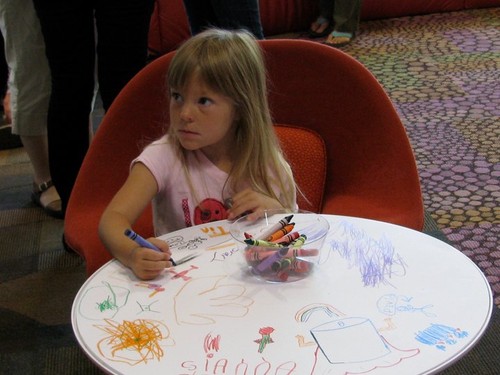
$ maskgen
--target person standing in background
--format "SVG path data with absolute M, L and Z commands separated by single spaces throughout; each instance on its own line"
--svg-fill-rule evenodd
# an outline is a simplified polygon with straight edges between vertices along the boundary
M 147 59 L 147 44 L 150 20 L 155 0 L 33 0 L 41 24 L 52 81 L 52 90 L 48 112 L 48 132 L 50 169 L 53 180 L 61 196 L 63 214 L 65 211 L 78 173 L 89 146 L 92 133 L 90 118 L 96 89 L 96 60 L 97 62 L 97 82 L 105 111 L 109 108 L 116 96 L 134 75 L 145 66 Z
M 217 27 L 230 30 L 239 29 L 245 29 L 253 34 L 258 39 L 264 39 L 263 31 L 260 18 L 259 4 L 258 0 L 184 0 L 184 4 L 186 11 L 192 35 L 198 34 L 205 29 L 211 27 Z
M 319 0 L 319 6 L 320 14 L 317 19 L 313 22 L 309 31 L 309 36 L 313 38 L 318 38 L 328 35 L 324 43 L 333 47 L 339 47 L 350 43 L 354 37 L 359 25 L 360 14 L 361 10 L 361 0 Z
M 47 114 L 51 89 L 50 75 L 40 24 L 35 12 L 32 0 L 0 0 L 0 27 L 4 40 L 4 50 L 9 72 L 8 77 L 8 88 L 5 112 L 7 119 L 11 121 L 13 134 L 18 134 L 31 162 L 34 171 L 32 200 L 44 209 L 47 214 L 61 218 L 62 212 L 61 200 L 55 187 L 52 182 L 49 167 L 47 128 Z

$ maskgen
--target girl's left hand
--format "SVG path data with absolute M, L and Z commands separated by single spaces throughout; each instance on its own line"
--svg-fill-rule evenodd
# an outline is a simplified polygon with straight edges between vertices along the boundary
M 249 220 L 255 220 L 261 216 L 261 214 L 264 210 L 277 209 L 282 209 L 283 207 L 279 201 L 261 193 L 259 193 L 249 188 L 248 188 L 236 194 L 232 198 L 232 206 L 228 211 L 228 220 L 232 220 L 250 211 Z

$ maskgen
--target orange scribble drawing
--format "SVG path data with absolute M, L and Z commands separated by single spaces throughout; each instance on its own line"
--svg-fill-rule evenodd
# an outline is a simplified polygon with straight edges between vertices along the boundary
M 229 232 L 222 226 L 217 226 L 215 230 L 214 227 L 202 227 L 201 230 L 202 232 L 210 237 L 216 237 L 229 235 Z
M 159 321 L 143 319 L 137 319 L 133 321 L 124 320 L 121 324 L 109 319 L 105 319 L 106 325 L 97 325 L 95 326 L 108 334 L 96 344 L 101 355 L 109 360 L 117 362 L 123 362 L 132 366 L 154 360 L 160 361 L 164 354 L 163 346 L 171 345 L 173 341 L 170 337 L 170 333 L 166 325 Z

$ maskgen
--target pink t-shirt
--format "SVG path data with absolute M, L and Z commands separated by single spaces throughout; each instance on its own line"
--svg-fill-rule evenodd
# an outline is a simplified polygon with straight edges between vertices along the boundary
M 159 190 L 152 202 L 155 234 L 157 236 L 187 227 L 227 218 L 227 211 L 224 204 L 224 200 L 231 197 L 234 193 L 226 183 L 228 174 L 218 168 L 199 150 L 188 153 L 187 162 L 187 167 L 190 177 L 188 182 L 183 166 L 173 147 L 168 141 L 168 136 L 166 135 L 146 147 L 140 155 L 131 163 L 141 162 L 150 170 L 157 182 Z M 189 180 L 191 184 L 194 189 L 190 189 Z

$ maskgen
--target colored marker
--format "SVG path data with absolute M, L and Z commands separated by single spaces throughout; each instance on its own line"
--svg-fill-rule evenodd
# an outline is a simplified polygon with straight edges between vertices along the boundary
M 266 231 L 256 238 L 261 240 L 267 238 L 280 229 L 289 224 L 292 218 L 293 218 L 293 214 L 288 216 L 282 219 L 277 223 L 273 225 Z
M 256 266 L 257 270 L 261 272 L 265 271 L 267 268 L 271 267 L 274 262 L 278 261 L 285 256 L 288 250 L 287 248 L 283 248 L 278 250 L 272 255 L 263 260 L 261 263 Z
M 142 237 L 141 236 L 130 229 L 126 229 L 124 233 L 126 236 L 136 242 L 139 246 L 151 249 L 159 252 L 163 252 L 160 249 L 153 244 Z M 177 264 L 172 258 L 170 260 L 173 266 L 174 266 L 178 265 Z
M 305 242 L 307 238 L 308 237 L 304 234 L 302 234 L 295 240 L 289 245 L 293 247 L 298 247 L 302 246 Z
M 245 243 L 252 246 L 270 247 L 274 248 L 279 247 L 283 247 L 282 245 L 275 243 L 263 240 L 261 240 L 250 238 L 248 238 L 244 240 Z
M 293 258 L 285 257 L 275 262 L 271 265 L 271 269 L 276 272 L 280 270 L 283 270 L 287 268 L 292 264 L 293 260 Z
M 278 239 L 272 242 L 279 244 L 283 244 L 285 245 L 295 240 L 300 236 L 299 232 L 291 232 L 293 233 L 289 233 Z
M 276 252 L 272 250 L 264 251 L 255 248 L 251 248 L 245 251 L 245 256 L 248 261 L 261 261 L 275 253 Z M 308 249 L 294 248 L 292 249 L 288 249 L 286 257 L 292 258 L 303 257 L 316 256 L 320 253 L 318 249 Z
M 294 223 L 290 223 L 281 228 L 266 239 L 266 241 L 274 242 L 275 240 L 279 239 L 289 233 L 293 230 L 295 224 Z

